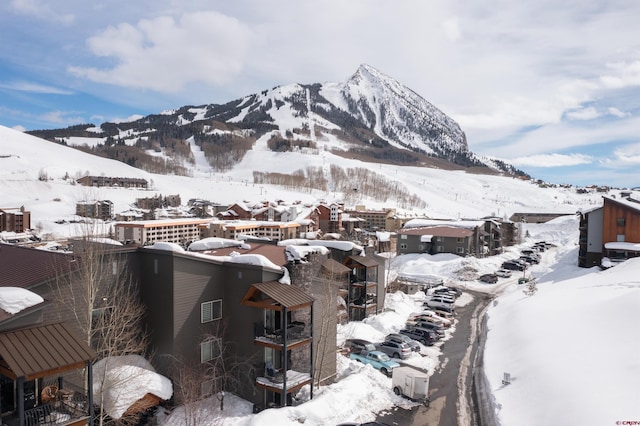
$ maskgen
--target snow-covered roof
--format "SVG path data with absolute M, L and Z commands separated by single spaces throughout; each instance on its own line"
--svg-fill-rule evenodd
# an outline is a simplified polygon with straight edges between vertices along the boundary
M 357 244 L 350 241 L 322 240 L 294 239 L 289 239 L 287 240 L 282 240 L 278 242 L 278 245 L 284 246 L 293 245 L 308 245 L 323 246 L 329 248 L 333 248 L 338 249 L 344 251 L 348 251 L 357 250 L 361 252 L 363 249 L 363 247 Z
M 146 246 L 144 248 L 161 250 L 177 252 L 184 252 L 185 250 L 180 245 L 176 243 L 166 242 L 154 242 L 152 245 Z
M 265 256 L 258 254 L 240 254 L 233 252 L 230 256 L 226 256 L 224 260 L 233 263 L 261 266 L 267 268 L 279 271 L 282 271 L 282 267 L 277 265 L 272 262 Z
M 630 208 L 634 210 L 640 211 L 640 201 L 630 198 L 632 199 L 620 198 L 613 198 L 615 197 L 604 195 L 603 199 L 612 201 Z
M 329 254 L 329 248 L 319 245 L 286 245 L 286 251 L 287 255 L 290 260 L 299 260 L 304 259 L 311 253 Z
M 435 226 L 448 226 L 464 228 L 475 228 L 483 226 L 485 222 L 480 220 L 472 221 L 468 220 L 450 221 L 439 220 L 425 219 L 411 219 L 403 225 L 403 229 L 412 228 L 417 228 Z
M 191 251 L 199 251 L 220 249 L 221 248 L 246 246 L 246 243 L 237 240 L 215 237 L 209 237 L 194 242 L 189 245 L 188 250 Z
M 605 242 L 605 248 L 611 250 L 616 250 L 629 251 L 640 252 L 640 243 L 626 242 Z
M 44 300 L 41 296 L 27 289 L 16 287 L 0 287 L 0 308 L 6 312 L 11 314 L 15 314 L 25 309 L 42 303 Z

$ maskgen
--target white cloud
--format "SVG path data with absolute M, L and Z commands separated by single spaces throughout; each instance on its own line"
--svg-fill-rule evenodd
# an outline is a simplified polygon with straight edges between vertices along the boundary
M 640 143 L 636 143 L 634 144 L 629 144 L 618 147 L 613 153 L 613 159 L 607 163 L 608 166 L 612 166 L 616 167 L 621 166 L 634 166 L 640 165 Z
M 640 60 L 628 61 L 611 63 L 607 64 L 608 68 L 613 72 L 611 74 L 605 75 L 600 78 L 601 82 L 605 88 L 619 89 L 631 86 L 640 86 Z
M 631 115 L 630 113 L 622 111 L 620 109 L 613 107 L 609 107 L 607 110 L 609 114 L 620 118 L 627 117 Z
M 449 18 L 442 23 L 442 27 L 446 35 L 449 40 L 454 41 L 458 40 L 461 36 L 460 28 L 459 28 L 457 20 L 454 18 Z
M 71 95 L 75 93 L 74 92 L 67 90 L 45 85 L 34 83 L 19 81 L 20 82 L 4 83 L 0 83 L 0 88 L 5 89 L 17 91 L 45 94 Z
M 77 115 L 77 112 L 61 111 L 51 111 L 41 115 L 40 118 L 43 121 L 47 122 L 66 126 L 85 122 L 85 118 Z
M 251 39 L 251 31 L 237 19 L 212 11 L 185 14 L 178 20 L 168 16 L 140 20 L 136 26 L 125 23 L 109 28 L 88 40 L 88 46 L 95 55 L 113 58 L 118 64 L 110 69 L 101 69 L 97 67 L 68 67 L 72 74 L 97 82 L 139 89 L 149 89 L 161 92 L 175 93 L 183 89 L 190 83 L 203 83 L 215 86 L 224 85 L 242 70 L 246 52 Z
M 541 167 L 549 168 L 550 167 L 562 167 L 589 164 L 593 163 L 593 158 L 590 156 L 582 154 L 561 154 L 554 153 L 550 154 L 544 154 L 515 158 L 508 161 L 516 166 Z
M 60 14 L 49 6 L 49 2 L 45 2 L 40 0 L 11 0 L 10 6 L 12 10 L 23 15 L 32 16 L 42 20 L 58 22 L 63 24 L 68 25 L 74 22 L 75 18 L 74 14 Z
M 575 120 L 591 120 L 602 115 L 593 107 L 587 107 L 567 112 L 566 115 L 567 118 Z

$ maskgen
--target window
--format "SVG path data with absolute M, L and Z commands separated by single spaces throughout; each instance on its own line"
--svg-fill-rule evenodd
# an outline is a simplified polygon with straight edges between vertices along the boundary
M 401 243 L 400 246 L 401 249 L 407 249 L 407 244 L 405 243 Z
M 456 249 L 456 253 L 459 254 L 464 254 L 464 247 L 457 247 Z
M 616 222 L 618 227 L 624 227 L 626 223 L 626 221 L 624 217 L 620 217 L 622 218 L 617 218 Z
M 441 242 L 443 241 L 443 237 L 441 236 L 437 236 L 436 239 L 437 242 Z
M 619 242 L 624 242 L 625 240 L 625 235 L 623 234 L 618 234 L 616 237 L 616 241 Z
M 458 237 L 457 240 L 458 243 L 462 243 L 464 242 L 464 238 Z
M 407 235 L 405 234 L 401 234 L 400 238 L 403 239 L 407 239 Z
M 436 252 L 444 252 L 444 246 L 436 246 Z
M 222 299 L 201 303 L 201 323 L 209 322 L 220 319 L 222 316 Z
M 203 342 L 200 344 L 201 356 L 201 362 L 204 363 L 213 360 L 221 355 L 221 339 L 217 338 L 214 338 Z

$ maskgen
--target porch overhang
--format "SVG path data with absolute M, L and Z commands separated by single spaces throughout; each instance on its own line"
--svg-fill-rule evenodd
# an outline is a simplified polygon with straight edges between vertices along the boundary
M 14 381 L 21 377 L 28 381 L 85 367 L 88 362 L 96 358 L 96 353 L 66 324 L 60 322 L 19 329 L 0 333 L 0 373 Z
M 295 286 L 284 284 L 277 282 L 254 283 L 244 296 L 241 302 L 243 305 L 280 311 L 284 309 L 295 310 L 311 306 L 314 302 L 314 298 L 299 288 Z

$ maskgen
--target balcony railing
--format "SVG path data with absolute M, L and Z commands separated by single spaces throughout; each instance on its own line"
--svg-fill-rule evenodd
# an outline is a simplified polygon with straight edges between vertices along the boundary
M 373 281 L 358 281 L 351 283 L 352 288 L 353 287 L 362 287 L 360 288 L 369 287 L 373 287 L 377 286 L 377 282 Z
M 294 321 L 287 325 L 286 330 L 278 329 L 273 329 L 266 327 L 261 323 L 254 323 L 254 331 L 256 343 L 261 343 L 275 345 L 282 345 L 286 336 L 288 346 L 296 345 L 294 344 L 310 339 L 311 335 L 310 328 L 304 322 Z
M 54 401 L 45 403 L 24 411 L 25 421 L 25 426 L 55 425 L 62 426 L 82 423 L 82 420 L 88 419 L 89 415 L 87 400 L 86 396 L 76 392 L 66 392 L 64 389 L 59 392 L 60 397 Z M 10 418 L 3 418 L 3 422 L 8 425 L 19 424 L 17 415 Z
M 271 375 L 268 373 L 261 377 L 256 377 L 256 384 L 261 387 L 276 392 L 282 391 L 284 386 L 284 381 L 283 372 L 278 371 Z M 309 384 L 311 382 L 311 378 L 309 374 L 293 370 L 288 370 L 286 376 L 286 392 L 295 392 L 305 385 Z

